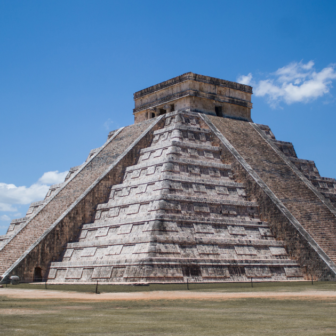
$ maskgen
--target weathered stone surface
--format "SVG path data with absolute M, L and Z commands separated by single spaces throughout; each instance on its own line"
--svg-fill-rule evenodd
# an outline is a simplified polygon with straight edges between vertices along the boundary
M 49 282 L 89 282 L 98 279 L 103 282 L 180 282 L 190 278 L 196 281 L 247 281 L 251 277 L 270 280 L 287 280 L 284 267 L 300 268 L 297 262 L 290 259 L 281 241 L 277 241 L 270 233 L 268 223 L 259 219 L 258 203 L 248 201 L 244 185 L 235 181 L 231 165 L 222 160 L 222 149 L 216 142 L 216 137 L 204 124 L 198 114 L 189 112 L 175 112 L 164 115 L 164 125 L 153 133 L 153 142 L 147 147 L 142 149 L 137 163 L 126 168 L 122 183 L 112 187 L 108 202 L 98 205 L 93 223 L 84 225 L 78 242 L 68 243 L 62 261 L 51 263 L 52 275 Z M 84 269 L 87 273 L 79 278 L 65 276 L 65 270 L 75 268 Z M 98 275 L 102 266 L 112 270 L 110 277 Z M 240 272 L 228 267 L 234 265 L 239 268 Z M 302 274 L 298 271 L 298 279 L 302 279 Z
M 90 283 L 98 281 L 109 283 L 186 282 L 249 281 L 255 277 L 258 281 L 301 280 L 305 278 L 334 279 L 336 255 L 336 180 L 321 177 L 313 161 L 298 159 L 292 143 L 277 140 L 268 126 L 250 123 L 250 115 L 252 87 L 192 73 L 188 73 L 135 93 L 135 125 L 109 133 L 107 144 L 91 151 L 83 165 L 71 168 L 63 183 L 51 187 L 44 200 L 32 204 L 24 218 L 13 220 L 6 235 L 0 237 L 0 271 L 3 277 L 15 273 L 24 281 L 35 281 L 34 270 L 51 283 Z
M 245 162 L 244 173 L 241 166 L 236 165 L 237 173 L 241 182 L 245 182 L 249 189 L 248 194 L 259 202 L 263 218 L 270 222 L 272 230 L 278 238 L 283 239 L 285 243 L 290 249 L 291 255 L 300 261 L 301 267 L 308 268 L 310 273 L 315 273 L 317 277 L 327 276 L 334 276 L 336 271 L 335 263 L 336 259 L 336 210 L 303 175 L 291 163 L 286 156 L 293 156 L 293 152 L 287 155 L 279 150 L 278 145 L 269 134 L 265 134 L 256 124 L 215 117 L 203 117 L 218 129 L 220 133 L 218 137 L 222 137 L 224 146 L 230 151 L 230 155 L 242 157 L 240 163 Z M 292 224 L 292 228 L 285 228 L 286 219 Z M 264 195 L 268 192 L 268 198 Z
M 190 111 L 199 112 L 221 116 L 223 117 L 227 116 L 236 118 L 242 120 L 251 120 L 251 112 L 252 105 L 251 101 L 252 87 L 212 77 L 200 75 L 190 72 L 140 91 L 134 93 L 135 106 L 134 113 L 135 123 L 158 116 L 165 113 L 189 109 Z

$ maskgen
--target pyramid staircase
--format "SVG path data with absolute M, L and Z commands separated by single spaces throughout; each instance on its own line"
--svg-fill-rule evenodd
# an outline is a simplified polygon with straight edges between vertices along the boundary
M 265 125 L 257 125 L 263 131 L 264 131 L 269 140 L 279 149 L 306 178 L 311 182 L 314 187 L 318 189 L 321 194 L 328 200 L 332 206 L 336 207 L 336 179 L 326 177 L 322 177 L 319 172 L 314 161 L 302 159 L 298 158 L 296 152 L 292 143 L 283 141 L 276 140 L 274 135 L 269 127 Z
M 231 165 L 226 162 L 215 135 L 197 113 L 185 112 L 171 112 L 164 116 L 164 126 L 154 132 L 154 137 L 150 146 L 141 149 L 138 162 L 126 168 L 121 184 L 113 185 L 108 202 L 97 205 L 94 222 L 83 225 L 77 242 L 67 242 L 61 261 L 51 263 L 48 279 L 50 283 L 88 283 L 96 281 L 110 283 L 164 282 L 184 282 L 188 279 L 201 282 L 248 281 L 252 278 L 260 281 L 303 280 L 302 267 L 288 255 L 283 242 L 275 239 L 268 223 L 260 218 L 258 202 L 248 200 L 244 185 L 236 181 Z
M 293 154 L 286 151 L 282 143 L 277 142 L 258 125 L 250 122 L 246 123 L 228 119 L 203 116 L 202 117 L 221 141 L 225 147 L 240 165 L 236 170 L 236 175 L 243 180 L 248 189 L 248 194 L 253 195 L 254 199 L 258 201 L 263 218 L 269 222 L 277 238 L 284 241 L 287 249 L 299 262 L 306 274 L 315 274 L 318 278 L 335 279 L 336 269 L 336 210 L 332 197 L 327 197 L 314 184 L 317 179 L 323 180 L 319 175 L 314 163 L 312 161 L 296 159 Z M 309 164 L 315 174 L 309 174 Z M 330 191 L 332 185 L 328 185 Z M 324 179 L 330 181 L 334 179 Z M 334 194 L 329 192 L 329 196 Z

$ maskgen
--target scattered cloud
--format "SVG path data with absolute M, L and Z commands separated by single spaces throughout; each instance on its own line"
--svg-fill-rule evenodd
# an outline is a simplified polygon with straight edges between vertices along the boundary
M 12 219 L 7 215 L 4 215 L 0 216 L 0 221 L 9 221 Z
M 0 183 L 0 204 L 6 204 L 10 205 L 15 204 L 28 204 L 34 201 L 38 200 L 43 199 L 49 189 L 48 185 L 38 183 L 34 184 L 29 187 L 23 186 L 18 187 L 13 184 Z
M 112 119 L 111 121 L 110 117 L 109 119 L 107 119 L 103 125 L 106 130 L 109 131 L 113 123 L 114 123 Z
M 10 204 L 0 203 L 0 211 L 5 212 L 16 212 L 18 209 L 14 207 Z
M 43 174 L 41 178 L 37 181 L 41 184 L 49 184 L 49 185 L 53 184 L 57 184 L 63 182 L 65 178 L 68 173 L 68 171 L 65 172 L 51 171 Z
M 332 82 L 336 77 L 335 65 L 331 65 L 322 69 L 319 73 L 315 70 L 313 61 L 309 61 L 308 63 L 297 62 L 293 62 L 279 69 L 275 72 L 268 75 L 269 78 L 260 80 L 253 80 L 252 74 L 250 73 L 246 76 L 242 76 L 238 77 L 237 81 L 243 84 L 248 84 L 253 86 L 255 95 L 259 97 L 265 97 L 270 105 L 274 107 L 278 106 L 281 101 L 287 104 L 298 103 L 306 103 L 323 96 L 329 92 L 332 86 Z
M 42 200 L 45 196 L 49 189 L 50 185 L 64 181 L 64 179 L 68 172 L 63 172 L 53 171 L 44 173 L 42 177 L 38 181 L 32 185 L 28 187 L 24 186 L 16 186 L 13 184 L 0 183 L 0 211 L 5 212 L 16 212 L 19 210 L 13 205 L 17 205 L 28 204 L 38 200 Z
M 250 85 L 250 84 L 252 80 L 252 75 L 250 72 L 247 76 L 241 75 L 243 76 L 238 77 L 237 82 L 242 83 L 240 84 Z

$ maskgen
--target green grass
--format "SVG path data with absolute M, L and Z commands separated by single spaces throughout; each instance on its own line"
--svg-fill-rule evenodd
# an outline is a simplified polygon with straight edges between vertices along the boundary
M 196 284 L 189 284 L 189 290 L 193 291 L 212 292 L 210 291 L 221 292 L 243 292 L 266 291 L 294 291 L 317 290 L 336 290 L 336 282 L 330 282 L 326 281 L 316 282 L 312 286 L 311 282 L 300 282 L 253 282 L 253 289 L 250 283 L 220 283 L 206 284 L 202 283 Z M 99 284 L 98 287 L 99 292 L 133 292 L 156 291 L 187 290 L 187 284 L 151 284 L 147 286 L 117 285 L 107 285 Z M 95 292 L 97 285 L 53 285 L 48 284 L 47 286 L 48 290 L 58 290 L 84 292 Z M 8 287 L 15 288 L 38 289 L 45 289 L 44 284 L 21 284 L 13 286 L 8 284 Z
M 128 301 L 90 302 L 62 300 L 17 300 L 0 297 L 0 335 L 12 336 L 21 335 L 47 336 L 86 335 L 124 335 L 131 336 L 182 335 L 186 336 L 209 335 L 251 335 L 293 335 L 297 336 L 336 335 L 336 300 L 282 300 L 260 299 L 244 299 L 221 301 L 197 300 L 153 301 Z

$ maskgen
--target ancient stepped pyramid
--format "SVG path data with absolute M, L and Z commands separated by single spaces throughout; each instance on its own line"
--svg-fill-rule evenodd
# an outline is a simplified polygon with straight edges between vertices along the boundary
M 52 283 L 88 283 L 92 282 L 121 283 L 176 282 L 194 281 L 201 282 L 263 281 L 318 279 L 336 279 L 336 179 L 321 178 L 313 161 L 298 159 L 292 144 L 276 140 L 268 126 L 254 124 L 250 117 L 252 87 L 210 77 L 188 73 L 135 93 L 135 124 L 110 133 L 107 142 L 100 148 L 91 151 L 85 163 L 70 170 L 65 182 L 51 187 L 44 200 L 32 204 L 24 218 L 12 221 L 6 235 L 0 238 L 0 272 L 4 282 L 13 274 L 19 275 L 22 281 L 45 280 Z

